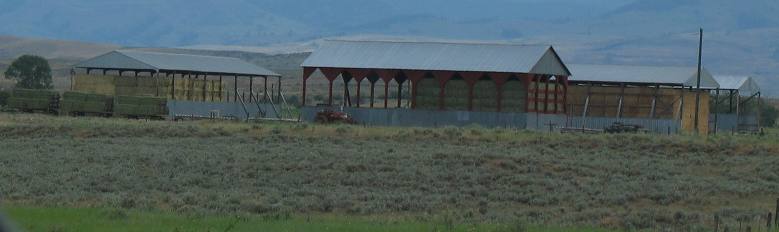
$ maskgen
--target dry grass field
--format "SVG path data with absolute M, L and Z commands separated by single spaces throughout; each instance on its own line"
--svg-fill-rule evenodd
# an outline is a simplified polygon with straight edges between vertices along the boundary
M 719 216 L 723 224 L 735 229 L 738 225 L 765 226 L 765 216 L 773 207 L 779 191 L 779 134 L 773 129 L 765 135 L 724 135 L 704 137 L 635 135 L 563 135 L 499 129 L 467 128 L 372 128 L 338 125 L 327 126 L 304 124 L 220 122 L 216 121 L 179 122 L 57 117 L 22 114 L 0 114 L 0 176 L 5 182 L 0 190 L 0 200 L 6 204 L 24 207 L 104 208 L 158 211 L 180 214 L 252 215 L 278 217 L 316 215 L 344 215 L 348 217 L 400 217 L 417 222 L 437 222 L 443 217 L 459 223 L 512 223 L 520 221 L 533 225 L 574 226 L 638 230 L 659 230 L 667 227 L 682 230 L 705 230 L 715 227 L 715 215 Z

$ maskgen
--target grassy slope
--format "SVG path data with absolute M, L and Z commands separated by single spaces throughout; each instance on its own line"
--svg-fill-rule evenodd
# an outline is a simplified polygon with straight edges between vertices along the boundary
M 360 216 L 383 215 L 408 215 L 421 222 L 431 221 L 448 211 L 456 222 L 475 223 L 526 221 L 534 224 L 589 225 L 617 228 L 656 228 L 660 226 L 710 225 L 714 214 L 720 214 L 731 225 L 739 219 L 758 224 L 752 219 L 772 209 L 775 195 L 779 194 L 779 143 L 779 136 L 773 130 L 766 136 L 714 136 L 708 137 L 629 135 L 555 135 L 519 131 L 472 128 L 415 129 L 281 124 L 246 124 L 226 122 L 192 122 L 180 123 L 0 114 L 1 179 L 7 180 L 0 192 L 3 201 L 25 206 L 122 208 L 184 213 L 251 214 L 256 215 L 283 214 L 305 215 L 328 214 Z

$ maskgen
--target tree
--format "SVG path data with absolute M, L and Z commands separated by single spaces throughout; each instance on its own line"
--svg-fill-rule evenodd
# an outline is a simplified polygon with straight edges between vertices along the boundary
M 52 79 L 51 68 L 47 60 L 43 57 L 30 55 L 24 55 L 15 60 L 5 72 L 5 77 L 16 81 L 16 88 L 35 89 L 49 89 L 53 88 L 52 83 Z

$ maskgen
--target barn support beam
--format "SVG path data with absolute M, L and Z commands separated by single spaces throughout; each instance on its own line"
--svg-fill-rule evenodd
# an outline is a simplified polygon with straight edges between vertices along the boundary
M 737 89 L 735 92 L 736 104 L 735 108 L 736 110 L 736 132 L 738 132 L 740 127 L 741 121 L 740 119 L 741 115 L 741 111 L 740 106 L 741 108 L 740 102 L 741 104 L 741 98 L 740 93 Z
M 410 98 L 411 104 L 411 109 L 416 109 L 417 105 L 417 99 L 419 82 L 425 77 L 426 73 L 427 72 L 412 70 L 406 70 L 404 72 L 408 79 L 410 80 L 411 84 L 411 100 Z
M 302 93 L 302 97 L 301 106 L 306 106 L 307 92 L 307 81 L 309 77 L 313 74 L 316 69 L 317 68 L 309 67 L 304 67 L 303 70 L 303 74 Z M 264 97 L 267 98 L 267 76 L 265 79 L 264 90 L 265 90 Z
M 718 119 L 719 115 L 720 95 L 720 90 L 718 87 L 715 91 L 715 97 L 714 116 L 714 128 L 713 132 L 715 135 L 718 131 L 718 125 L 719 121 Z
M 498 112 L 502 112 L 503 110 L 503 105 L 504 91 L 505 91 L 504 87 L 510 77 L 511 74 L 505 73 L 491 73 L 489 75 L 495 83 L 497 92 L 496 94 L 497 96 L 497 107 L 496 111 Z
M 624 102 L 625 88 L 625 84 L 620 84 L 620 91 L 618 108 L 617 115 L 618 118 L 622 118 L 623 117 L 624 107 Z
M 171 86 L 170 90 L 171 94 L 171 98 L 172 100 L 176 100 L 175 92 L 176 88 L 175 79 L 176 81 L 176 75 L 174 71 L 171 76 Z M 170 73 L 169 73 L 165 75 L 170 75 Z
M 222 75 L 221 75 L 219 75 L 219 91 L 220 100 L 223 101 L 227 98 L 224 97 L 223 88 L 224 90 L 223 77 Z
M 446 98 L 446 85 L 451 78 L 452 78 L 455 73 L 450 71 L 436 71 L 432 73 L 438 81 L 439 87 L 439 97 L 438 102 L 439 110 L 445 110 L 446 108 L 445 100 Z
M 484 75 L 483 73 L 473 72 L 461 72 L 463 73 L 459 73 L 466 82 L 468 85 L 469 90 L 468 95 L 468 111 L 473 111 L 474 109 L 475 87 L 479 80 Z
M 761 96 L 761 92 L 758 92 L 757 95 L 757 110 L 756 114 L 757 118 L 757 128 L 758 132 L 762 132 L 762 124 L 761 120 L 762 118 L 762 107 Z
M 254 96 L 253 85 L 254 87 L 254 81 L 253 83 L 254 78 L 255 77 L 251 76 L 249 78 L 249 90 L 250 92 L 249 99 L 250 97 L 249 102 L 253 102 Z
M 403 95 L 402 96 L 403 85 L 406 81 L 408 79 L 403 72 L 398 72 L 396 75 L 395 79 L 398 84 L 397 101 L 397 108 L 401 108 L 402 107 L 402 103 Z
M 238 77 L 236 74 L 234 77 L 234 102 L 237 102 L 238 100 Z
M 328 105 L 331 106 L 333 105 L 333 83 L 336 78 L 341 74 L 341 71 L 336 69 L 330 68 L 320 68 L 320 69 L 325 76 L 328 81 Z

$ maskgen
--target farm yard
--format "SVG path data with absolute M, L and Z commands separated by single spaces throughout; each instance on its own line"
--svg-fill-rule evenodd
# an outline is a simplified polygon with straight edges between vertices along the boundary
M 464 128 L 395 128 L 279 123 L 244 123 L 221 121 L 170 122 L 98 118 L 78 118 L 4 113 L 0 115 L 0 176 L 4 181 L 0 193 L 0 200 L 11 218 L 30 231 L 96 231 L 121 225 L 184 231 L 248 231 L 260 229 L 298 231 L 484 231 L 590 231 L 586 229 L 704 231 L 727 227 L 732 231 L 765 228 L 768 213 L 773 211 L 779 191 L 779 132 L 768 129 L 765 135 L 660 136 L 652 135 L 565 135 L 504 129 Z M 67 219 L 80 214 L 82 220 Z

